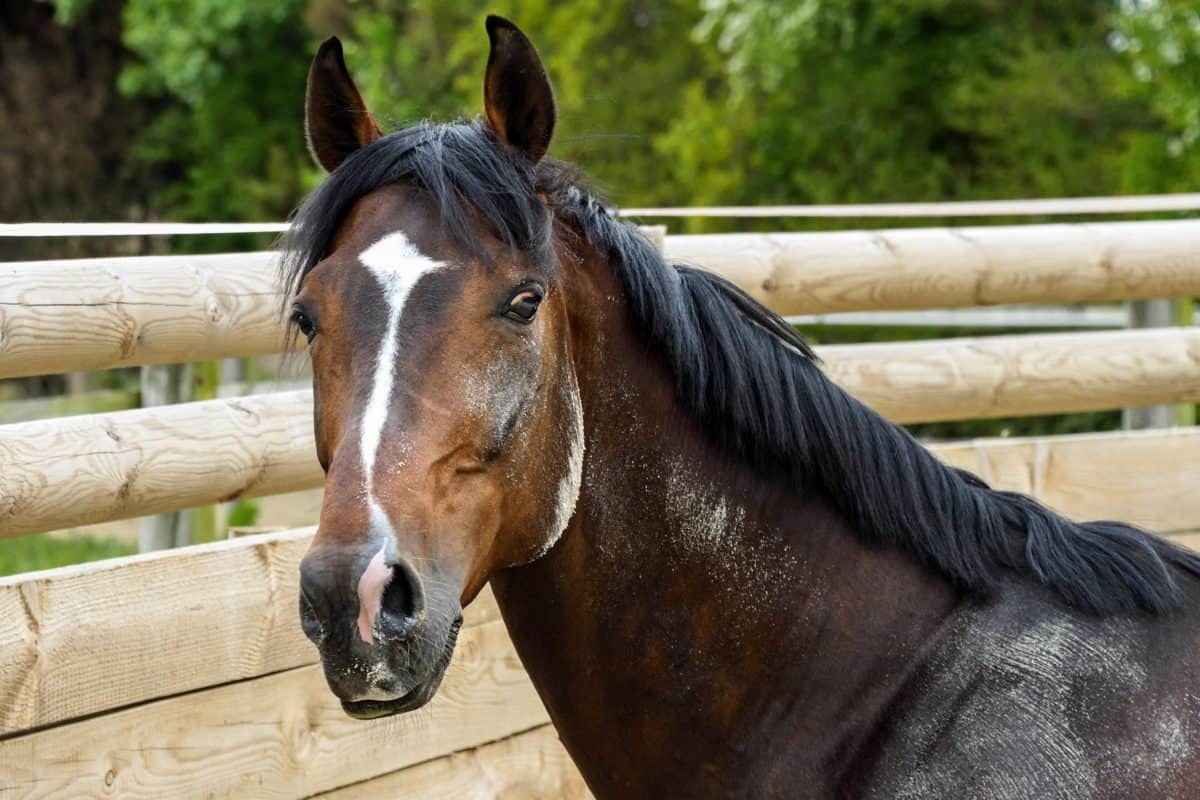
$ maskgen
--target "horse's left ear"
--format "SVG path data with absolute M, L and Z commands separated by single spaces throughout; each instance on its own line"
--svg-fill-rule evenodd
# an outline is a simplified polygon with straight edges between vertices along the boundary
M 484 96 L 486 117 L 492 130 L 504 145 L 523 154 L 536 164 L 549 148 L 556 119 L 556 111 L 552 88 L 540 58 L 534 46 L 521 30 L 504 18 L 490 14 L 485 22 L 491 46 L 485 77 Z
M 342 46 L 337 37 L 331 37 L 322 44 L 313 60 L 307 79 L 305 129 L 310 151 L 319 165 L 331 172 L 354 151 L 379 138 L 383 134 L 368 110 L 345 65 Z

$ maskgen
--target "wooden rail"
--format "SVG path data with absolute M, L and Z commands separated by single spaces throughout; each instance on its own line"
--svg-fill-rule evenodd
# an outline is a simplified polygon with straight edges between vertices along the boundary
M 162 363 L 174 363 L 281 352 L 284 343 L 281 300 L 274 278 L 275 253 L 246 253 L 225 255 L 106 258 L 0 264 L 0 378 Z
M 317 487 L 323 480 L 315 460 L 311 426 L 311 398 L 307 392 L 292 392 L 0 426 L 0 537 L 57 529 L 229 500 Z M 1079 411 L 1165 403 L 1200 401 L 1200 329 L 1156 329 L 1136 331 L 985 338 L 819 348 L 831 376 L 848 390 L 893 420 L 911 422 Z
M 1008 303 L 1069 303 L 1200 295 L 1200 220 L 796 234 L 733 234 L 665 237 L 665 253 L 674 259 L 695 263 L 725 275 L 779 313 L 796 315 L 848 311 L 959 307 Z M 0 264 L 0 378 L 122 366 L 246 356 L 279 351 L 283 345 L 280 321 L 281 300 L 274 278 L 275 253 L 251 253 L 213 256 L 140 257 Z
M 348 718 L 326 685 L 320 667 L 314 665 L 172 697 L 0 740 L 0 796 L 94 798 L 228 797 L 295 798 L 335 789 L 544 725 L 549 719 L 499 621 L 464 629 L 444 683 L 426 711 L 363 722 Z
M 1124 331 L 969 338 L 823 347 L 817 349 L 833 379 L 861 400 L 895 422 L 906 423 L 1074 412 L 1200 401 L 1200 328 L 1164 328 Z
M 696 263 L 728 277 L 778 313 L 790 315 L 853 311 L 959 307 L 1020 303 L 1078 303 L 1200 295 L 1200 221 L 1169 221 L 922 229 L 791 234 L 746 234 L 667 236 L 664 253 L 671 259 Z
M 143 515 L 240 498 L 288 492 L 321 485 L 321 474 L 314 457 L 310 392 L 287 392 L 0 426 L 0 537 Z

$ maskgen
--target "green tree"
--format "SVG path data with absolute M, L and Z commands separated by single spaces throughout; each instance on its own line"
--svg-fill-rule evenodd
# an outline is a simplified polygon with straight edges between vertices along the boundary
M 266 220 L 283 218 L 311 181 L 302 133 L 304 80 L 313 40 L 303 14 L 304 0 L 238 3 L 221 0 L 126 0 L 124 43 L 140 58 L 123 72 L 118 86 L 127 95 L 165 104 L 165 111 L 139 136 L 135 157 L 157 170 L 162 188 L 153 201 L 160 214 L 183 219 L 210 220 Z
M 1144 102 L 1118 90 L 1126 64 L 1110 45 L 1112 4 L 1090 0 L 1038 0 L 1017 4 L 996 0 L 914 0 L 904 3 L 851 0 L 808 0 L 787 4 L 761 0 L 705 0 L 705 16 L 694 31 L 695 39 L 719 51 L 725 61 L 724 79 L 700 91 L 693 85 L 687 111 L 659 141 L 660 152 L 677 155 L 680 180 L 691 178 L 694 203 L 828 203 L 1100 194 L 1121 188 L 1121 159 L 1128 136 L 1148 126 Z
M 1112 41 L 1114 48 L 1125 57 L 1128 67 L 1125 89 L 1129 95 L 1144 102 L 1148 108 L 1153 126 L 1130 137 L 1123 163 L 1125 190 L 1131 192 L 1195 191 L 1200 180 L 1200 4 L 1151 0 L 1132 0 L 1123 4 L 1116 18 Z

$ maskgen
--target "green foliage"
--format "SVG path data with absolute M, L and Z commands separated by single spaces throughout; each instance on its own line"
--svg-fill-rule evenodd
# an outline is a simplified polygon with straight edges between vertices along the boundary
M 34 534 L 0 541 L 0 576 L 128 555 L 137 551 L 133 545 L 115 539 L 81 535 L 66 537 L 43 534 Z
M 260 503 L 255 500 L 242 500 L 235 503 L 228 511 L 226 521 L 226 528 L 241 527 L 250 527 L 256 525 L 260 517 L 261 509 Z
M 1189 2 L 1159 2 L 1151 0 L 1133 0 L 1123 4 L 1110 40 L 1114 49 L 1123 55 L 1128 66 L 1124 87 L 1125 91 L 1148 107 L 1158 125 L 1131 138 L 1124 163 L 1125 183 L 1129 190 L 1155 192 L 1194 191 L 1200 170 L 1200 4 Z
M 693 32 L 697 40 L 720 51 L 725 60 L 725 80 L 706 96 L 698 96 L 659 144 L 664 159 L 670 153 L 695 183 L 692 203 L 829 203 L 934 200 L 1113 193 L 1121 187 L 1120 159 L 1127 137 L 1146 125 L 1145 106 L 1115 91 L 1125 65 L 1107 41 L 1111 5 L 1093 0 L 1038 0 L 1017 4 L 993 0 L 917 0 L 907 3 L 812 0 L 785 4 L 763 0 L 707 0 L 705 17 Z
M 162 107 L 162 112 L 136 145 L 135 156 L 158 170 L 164 187 L 153 203 L 163 213 L 174 218 L 204 220 L 273 220 L 285 216 L 311 181 L 302 133 L 304 82 L 312 40 L 302 14 L 306 4 L 300 0 L 283 0 L 231 3 L 224 0 L 128 0 L 124 10 L 126 44 L 140 59 L 121 74 L 120 90 Z

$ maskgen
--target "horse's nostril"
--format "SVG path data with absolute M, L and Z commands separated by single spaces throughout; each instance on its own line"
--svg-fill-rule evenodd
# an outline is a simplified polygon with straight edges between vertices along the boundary
M 382 630 L 394 637 L 404 638 L 410 635 L 416 623 L 421 607 L 421 589 L 416 576 L 406 564 L 397 564 L 392 567 L 393 573 L 391 579 L 384 589 L 381 601 L 379 622 Z

